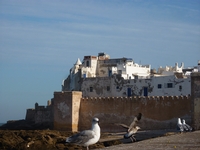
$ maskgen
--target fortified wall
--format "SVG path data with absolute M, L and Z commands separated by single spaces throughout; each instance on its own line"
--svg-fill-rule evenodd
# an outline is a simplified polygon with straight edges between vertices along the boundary
M 185 119 L 188 124 L 191 124 L 191 105 L 191 97 L 185 97 L 187 96 L 179 97 L 121 97 L 89 98 L 81 98 L 81 100 L 74 105 L 71 105 L 71 102 L 75 102 L 73 99 L 70 103 L 67 99 L 68 95 L 72 92 L 56 92 L 55 95 L 60 97 L 60 102 L 54 100 L 54 108 L 57 107 L 58 109 L 54 110 L 54 129 L 59 129 L 72 130 L 74 131 L 87 129 L 91 127 L 91 121 L 93 117 L 98 117 L 100 120 L 100 125 L 103 132 L 116 132 L 122 129 L 114 124 L 116 123 L 123 123 L 129 125 L 133 120 L 140 111 L 143 115 L 139 125 L 143 130 L 152 129 L 175 129 L 176 127 L 178 117 Z M 73 116 L 75 120 L 71 122 Z M 71 94 L 77 94 L 75 91 Z M 60 108 L 61 104 L 63 106 L 61 110 Z M 80 105 L 78 104 L 80 101 Z M 69 107 L 72 106 L 72 108 Z
M 100 120 L 100 124 L 102 132 L 118 132 L 123 129 L 115 125 L 115 123 L 121 123 L 125 124 L 130 125 L 134 118 L 139 112 L 143 114 L 142 118 L 139 124 L 142 130 L 165 129 L 176 129 L 177 118 L 181 118 L 186 120 L 186 123 L 190 124 L 194 129 L 199 130 L 200 128 L 200 73 L 196 73 L 191 76 L 191 90 L 192 88 L 191 96 L 178 96 L 180 97 L 173 96 L 169 96 L 132 97 L 94 97 L 82 98 L 82 92 L 74 91 L 54 92 L 54 97 L 51 101 L 51 105 L 46 108 L 42 109 L 37 109 L 40 108 L 36 106 L 35 110 L 27 110 L 27 114 L 26 118 L 29 119 L 34 118 L 33 121 L 41 123 L 48 120 L 51 124 L 52 129 L 59 130 L 78 131 L 87 129 L 91 127 L 91 121 L 93 117 L 98 117 Z
M 37 103 L 35 103 L 35 107 L 33 110 L 33 108 L 31 109 L 27 109 L 26 116 L 25 120 L 32 123 L 39 124 L 45 124 L 43 123 L 50 125 L 48 126 L 52 126 L 52 119 L 53 121 L 52 114 L 53 113 L 52 108 L 51 101 L 48 101 L 47 106 L 39 106 L 39 104 Z
M 79 119 L 79 129 L 85 129 L 86 127 L 91 125 L 91 118 L 94 116 L 100 118 L 100 124 L 103 131 L 118 131 L 122 128 L 113 124 L 118 123 L 122 123 L 130 125 L 134 118 L 140 111 L 143 115 L 139 125 L 143 130 L 156 129 L 176 129 L 177 118 L 184 118 L 187 123 L 191 124 L 191 98 L 186 96 L 182 97 L 126 97 L 117 97 L 95 98 L 82 98 L 81 101 Z
M 53 126 L 53 129 L 60 130 L 76 131 L 80 130 L 78 128 L 79 120 L 82 118 L 79 118 L 79 114 L 81 114 L 81 112 L 79 110 L 81 102 L 82 92 L 77 92 L 71 91 L 69 92 L 54 92 L 54 97 L 52 100 L 52 104 L 53 118 L 52 122 Z

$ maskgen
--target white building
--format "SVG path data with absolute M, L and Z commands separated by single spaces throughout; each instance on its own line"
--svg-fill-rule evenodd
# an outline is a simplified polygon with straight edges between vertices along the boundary
M 190 76 L 185 76 L 182 70 L 184 67 L 183 62 L 179 68 L 177 62 L 174 67 L 167 66 L 164 68 L 160 67 L 157 72 L 152 70 L 150 65 L 141 65 L 134 63 L 133 59 L 129 58 L 121 58 L 111 59 L 110 56 L 104 53 L 99 53 L 99 56 L 85 56 L 82 62 L 78 59 L 77 61 L 71 69 L 68 78 L 63 81 L 62 88 L 63 91 L 71 91 L 75 90 L 78 91 L 82 91 L 84 97 L 103 97 L 116 96 L 120 97 L 129 96 L 171 96 L 190 95 L 191 91 Z
M 165 76 L 150 76 L 149 78 L 143 79 L 137 78 L 139 79 L 125 79 L 119 75 L 114 75 L 110 77 L 96 78 L 85 78 L 82 83 L 81 91 L 83 92 L 83 96 L 88 97 L 120 97 L 141 96 L 174 96 L 189 95 L 191 94 L 190 77 L 186 78 L 180 78 L 179 74 L 175 75 Z

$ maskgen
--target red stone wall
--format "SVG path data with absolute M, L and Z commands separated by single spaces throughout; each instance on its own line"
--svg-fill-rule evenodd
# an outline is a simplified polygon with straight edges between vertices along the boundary
M 123 123 L 129 125 L 133 120 L 135 116 L 140 112 L 143 114 L 141 121 L 139 125 L 143 130 L 152 129 L 168 129 L 172 128 L 176 129 L 177 118 L 184 118 L 188 124 L 191 124 L 191 97 L 182 97 L 132 97 L 128 98 L 124 97 L 91 98 L 81 98 L 80 112 L 79 125 L 79 130 L 85 129 L 91 126 L 91 119 L 94 117 L 98 117 L 100 120 L 100 125 L 103 132 L 114 132 L 122 129 L 117 126 L 113 124 L 117 123 Z

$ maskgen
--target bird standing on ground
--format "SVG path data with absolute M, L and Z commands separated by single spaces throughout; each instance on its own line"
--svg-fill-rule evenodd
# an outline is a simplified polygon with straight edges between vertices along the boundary
M 138 126 L 137 125 L 139 120 L 141 119 L 142 115 L 140 112 L 136 118 L 135 116 L 133 122 L 129 125 L 131 126 L 128 126 L 124 124 L 117 124 L 115 125 L 119 125 L 128 130 L 127 131 L 127 132 L 124 136 L 125 139 L 130 138 L 132 142 L 136 141 L 136 137 L 135 139 L 134 134 L 140 129 L 142 129 Z
M 188 131 L 192 131 L 192 127 L 187 124 L 186 123 L 184 119 L 182 120 L 183 124 L 182 122 L 184 130 Z
M 78 145 L 87 147 L 87 150 L 89 150 L 89 146 L 98 142 L 100 138 L 100 128 L 98 122 L 99 124 L 99 119 L 97 118 L 93 118 L 92 122 L 92 126 L 91 130 L 85 130 L 72 136 L 67 138 L 66 141 L 68 143 L 73 143 Z
M 182 125 L 181 120 L 182 119 L 178 118 L 177 126 L 177 130 L 181 132 L 185 131 L 184 130 L 183 123 Z

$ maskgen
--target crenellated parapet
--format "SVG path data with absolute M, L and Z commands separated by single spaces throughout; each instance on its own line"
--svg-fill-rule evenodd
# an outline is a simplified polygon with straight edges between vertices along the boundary
M 190 99 L 191 96 L 135 96 L 131 97 L 87 97 L 81 98 L 82 103 L 83 102 L 92 101 L 121 101 L 119 100 L 124 101 L 128 101 L 143 100 L 185 100 Z
M 148 97 L 142 96 L 135 96 L 131 97 L 89 97 L 81 98 L 79 128 L 83 129 L 84 128 L 89 125 L 90 121 L 86 121 L 94 116 L 99 117 L 101 121 L 102 129 L 104 131 L 112 130 L 114 131 L 119 130 L 111 125 L 118 122 L 128 124 L 133 120 L 135 115 L 140 112 L 143 114 L 143 118 L 141 122 L 141 127 L 144 129 L 157 129 L 172 128 L 176 126 L 177 118 L 181 117 L 186 118 L 187 122 L 191 122 L 191 96 L 146 96 Z
M 176 118 L 181 117 L 186 117 L 187 122 L 191 122 L 191 96 L 146 96 L 118 97 L 82 97 L 82 92 L 70 91 L 66 91 L 62 92 L 54 92 L 54 98 L 50 101 L 48 101 L 47 106 L 40 106 L 37 102 L 34 109 L 27 109 L 26 120 L 31 121 L 36 123 L 53 122 L 53 129 L 69 130 L 76 131 L 90 127 L 91 119 L 95 116 L 101 119 L 102 131 L 117 131 L 118 129 L 110 125 L 117 122 L 128 124 L 133 120 L 135 115 L 139 112 L 143 113 L 143 118 L 141 122 L 141 127 L 144 129 L 153 129 L 172 128 L 176 123 Z M 147 126 L 147 124 L 151 126 Z

